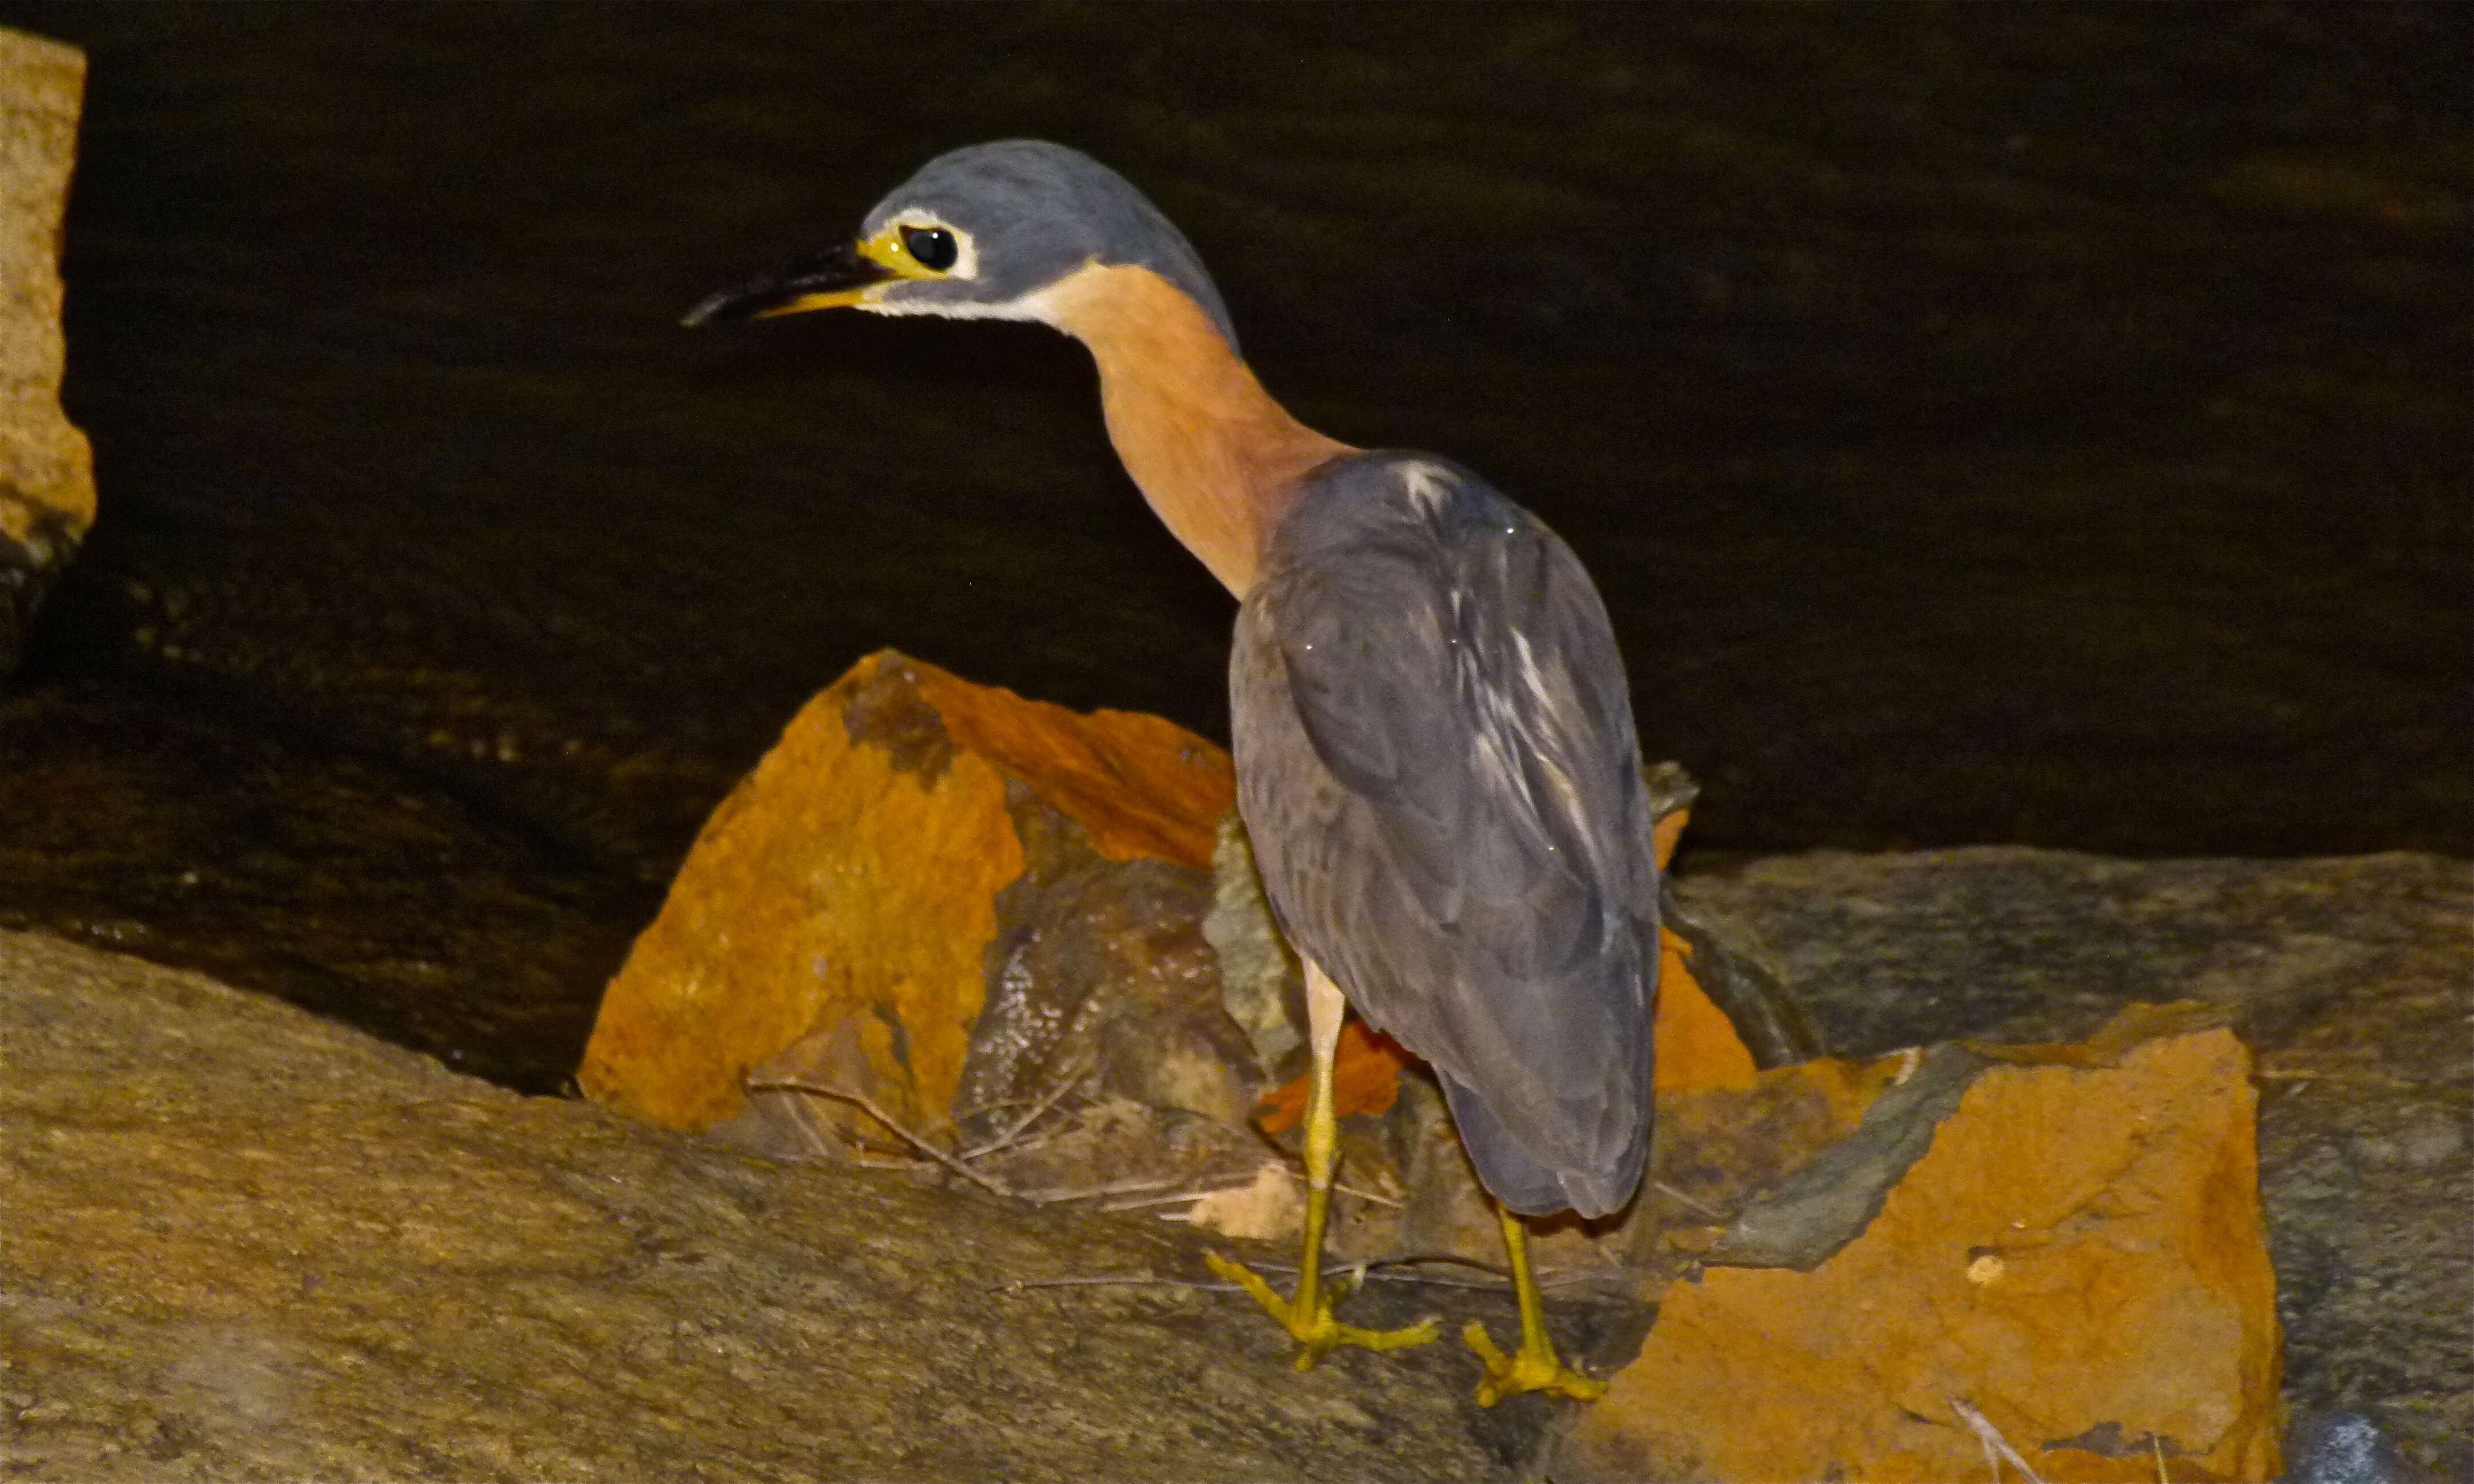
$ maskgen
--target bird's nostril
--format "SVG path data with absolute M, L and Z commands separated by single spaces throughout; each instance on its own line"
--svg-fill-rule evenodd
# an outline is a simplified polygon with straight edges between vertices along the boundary
M 853 264 L 856 254 L 850 247 L 844 245 L 822 251 L 797 259 L 788 266 L 788 276 L 797 278 L 833 274 L 845 271 Z

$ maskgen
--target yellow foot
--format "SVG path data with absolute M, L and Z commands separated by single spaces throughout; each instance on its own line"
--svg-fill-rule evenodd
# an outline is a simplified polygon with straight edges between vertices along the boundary
M 1439 1332 L 1439 1321 L 1431 1317 L 1405 1328 L 1387 1330 L 1367 1329 L 1339 1324 L 1332 1317 L 1332 1304 L 1353 1289 L 1354 1283 L 1336 1284 L 1324 1290 L 1316 1303 L 1313 1314 L 1301 1316 L 1295 1303 L 1276 1294 L 1262 1278 L 1238 1263 L 1215 1254 L 1205 1254 L 1206 1264 L 1223 1279 L 1238 1283 L 1298 1341 L 1300 1347 L 1295 1362 L 1298 1371 L 1308 1370 L 1332 1350 L 1347 1345 L 1381 1352 L 1407 1348 L 1435 1341 Z
M 1464 1330 L 1464 1340 L 1479 1355 L 1486 1372 L 1475 1397 L 1481 1405 L 1491 1407 L 1510 1396 L 1532 1391 L 1543 1391 L 1584 1401 L 1597 1400 L 1605 1391 L 1604 1383 L 1580 1375 L 1564 1365 L 1542 1334 L 1535 1345 L 1526 1342 L 1510 1357 L 1497 1349 L 1482 1323 L 1471 1321 Z

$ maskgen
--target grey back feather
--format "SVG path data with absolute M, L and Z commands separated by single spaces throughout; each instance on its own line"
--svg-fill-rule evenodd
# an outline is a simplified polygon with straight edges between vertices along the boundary
M 1241 611 L 1230 682 L 1240 801 L 1274 910 L 1293 942 L 1335 978 L 1363 1016 L 1434 1065 L 1486 1185 L 1515 1210 L 1608 1213 L 1631 1199 L 1644 1163 L 1650 1122 L 1650 1021 L 1658 959 L 1658 880 L 1624 672 L 1598 595 L 1568 546 L 1468 471 L 1430 456 L 1379 453 L 1339 458 L 1309 474 Z

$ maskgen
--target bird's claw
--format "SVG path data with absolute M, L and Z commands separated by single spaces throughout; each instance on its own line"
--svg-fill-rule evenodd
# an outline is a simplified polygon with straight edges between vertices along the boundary
M 1432 1316 L 1405 1328 L 1383 1330 L 1362 1328 L 1337 1323 L 1330 1312 L 1334 1302 L 1357 1286 L 1353 1281 L 1334 1285 L 1321 1293 L 1311 1314 L 1301 1314 L 1298 1304 L 1273 1291 L 1265 1280 L 1243 1265 L 1215 1254 L 1205 1254 L 1206 1264 L 1219 1276 L 1241 1286 L 1298 1342 L 1296 1369 L 1307 1371 L 1331 1351 L 1346 1346 L 1382 1352 L 1408 1348 L 1432 1342 L 1439 1336 L 1440 1321 Z
M 1471 1321 L 1464 1329 L 1464 1340 L 1478 1355 L 1486 1371 L 1475 1397 L 1481 1406 L 1492 1407 L 1507 1397 L 1538 1390 L 1582 1401 L 1595 1400 L 1604 1394 L 1606 1384 L 1568 1369 L 1549 1345 L 1525 1343 L 1509 1356 L 1497 1348 L 1481 1322 Z

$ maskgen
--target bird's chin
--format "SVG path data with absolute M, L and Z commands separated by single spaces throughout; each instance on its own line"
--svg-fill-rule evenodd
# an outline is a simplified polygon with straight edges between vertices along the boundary
M 886 285 L 852 307 L 873 314 L 901 317 L 927 316 L 959 320 L 1010 321 L 1055 324 L 1043 293 L 1037 292 L 997 301 L 944 297 L 916 291 L 933 285 L 896 284 Z

